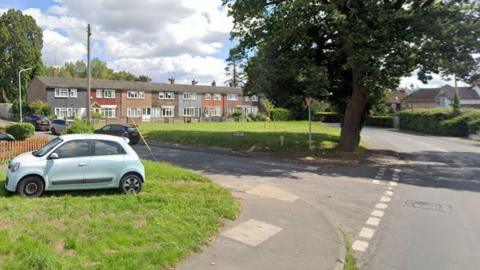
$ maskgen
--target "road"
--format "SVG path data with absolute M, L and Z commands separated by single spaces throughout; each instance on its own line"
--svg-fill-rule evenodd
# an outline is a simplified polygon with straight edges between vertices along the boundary
M 259 205 L 248 191 L 260 185 L 271 186 L 298 197 L 305 204 L 318 210 L 318 215 L 323 214 L 328 221 L 318 225 L 326 227 L 330 226 L 342 231 L 353 246 L 361 269 L 383 270 L 394 269 L 480 269 L 480 215 L 478 209 L 480 205 L 480 143 L 462 139 L 417 135 L 386 129 L 365 128 L 362 134 L 363 140 L 373 152 L 372 159 L 360 164 L 322 165 L 307 164 L 284 160 L 231 156 L 201 152 L 159 148 L 153 148 L 156 158 L 193 169 L 205 174 L 218 183 L 231 189 L 234 195 L 243 202 L 242 212 L 248 214 Z M 252 253 L 245 252 L 237 254 L 238 248 L 224 244 L 230 240 L 220 235 L 205 252 L 191 256 L 179 269 L 216 269 L 211 263 L 218 260 L 218 269 L 265 269 L 265 261 L 275 258 L 265 256 L 262 264 L 236 265 L 239 259 L 249 260 L 248 256 L 260 251 L 264 243 L 255 248 Z M 287 269 L 295 264 L 303 269 L 320 269 L 312 264 L 301 264 L 304 257 L 298 256 L 283 260 L 277 265 L 267 265 L 272 269 Z M 297 217 L 308 232 L 311 227 L 306 217 Z M 227 225 L 225 229 L 231 228 L 245 220 L 241 214 L 240 220 Z M 332 257 L 334 244 L 330 243 L 331 248 L 317 253 L 326 252 Z M 341 241 L 330 229 L 328 238 Z M 275 243 L 276 235 L 264 242 Z M 259 212 L 259 219 L 266 212 Z M 241 258 L 232 259 L 232 254 Z M 288 260 L 294 263 L 285 265 Z M 300 238 L 306 236 L 298 234 Z
M 400 160 L 400 183 L 389 205 L 389 214 L 385 216 L 375 235 L 371 240 L 367 251 L 360 255 L 363 268 L 375 270 L 404 269 L 480 269 L 480 214 L 478 210 L 480 203 L 480 143 L 462 139 L 418 135 L 389 130 L 369 128 L 364 131 L 364 139 L 370 149 L 383 150 L 393 150 L 399 153 Z

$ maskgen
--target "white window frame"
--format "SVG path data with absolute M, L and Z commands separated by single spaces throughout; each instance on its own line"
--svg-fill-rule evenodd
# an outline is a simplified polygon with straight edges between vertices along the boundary
M 174 106 L 162 106 L 161 108 L 160 117 L 168 118 L 169 117 L 174 117 Z
M 244 96 L 244 100 L 245 102 L 249 102 L 250 101 L 250 97 L 248 96 Z
M 183 110 L 183 116 L 188 117 L 193 117 L 195 113 L 195 109 L 197 108 L 194 107 L 184 107 Z
M 127 98 L 130 99 L 144 99 L 144 91 L 128 91 L 127 94 Z
M 174 92 L 168 91 L 162 91 L 158 93 L 158 99 L 171 100 L 175 99 L 174 98 Z
M 196 94 L 197 93 L 191 92 L 184 92 L 183 95 L 183 100 L 195 100 L 197 99 Z
M 210 93 L 206 93 L 205 96 L 205 100 L 211 100 L 212 99 L 212 95 Z
M 221 101 L 222 97 L 222 95 L 220 94 L 214 94 L 213 99 L 216 101 Z
M 103 90 L 101 89 L 96 89 L 96 98 L 103 98 Z
M 221 116 L 221 111 L 220 107 L 207 107 L 207 115 L 211 117 Z
M 252 94 L 251 99 L 253 102 L 258 102 L 258 96 L 254 95 L 253 96 Z
M 100 109 L 100 112 L 104 118 L 110 118 L 108 119 L 116 118 L 116 105 L 102 105 Z
M 78 93 L 77 89 L 70 89 L 69 96 L 69 97 L 76 98 L 78 97 Z
M 142 112 L 141 108 L 137 107 L 128 107 L 127 110 L 127 117 L 138 118 L 142 117 Z
M 69 89 L 67 88 L 55 88 L 55 95 L 54 93 L 55 98 L 68 98 L 69 96 Z
M 239 95 L 237 94 L 228 94 L 227 96 L 227 100 L 230 101 L 238 101 L 239 99 Z
M 57 117 L 62 119 L 66 117 L 69 118 L 74 116 L 73 109 L 74 108 L 68 107 L 56 107 L 54 110 L 55 114 Z
M 103 98 L 112 99 L 116 98 L 116 91 L 112 89 L 106 89 L 104 90 L 103 91 Z

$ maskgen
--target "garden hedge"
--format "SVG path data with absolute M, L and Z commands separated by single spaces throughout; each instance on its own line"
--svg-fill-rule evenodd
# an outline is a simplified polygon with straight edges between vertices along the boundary
M 394 127 L 394 116 L 386 115 L 388 116 L 369 116 L 366 121 L 366 126 L 383 127 Z
M 270 110 L 271 118 L 275 121 L 283 121 L 290 120 L 291 118 L 291 113 L 288 109 L 282 108 L 275 108 Z
M 93 133 L 93 127 L 87 124 L 86 121 L 80 120 L 76 120 L 68 127 L 67 132 L 67 134 L 76 134 L 89 133 Z
M 9 125 L 8 125 L 6 129 L 6 133 L 8 133 L 12 135 L 16 140 L 24 140 L 34 135 L 35 131 L 35 127 L 30 123 L 17 123 Z
M 333 112 L 317 112 L 315 115 L 315 119 L 321 121 L 325 123 L 338 123 L 340 122 L 340 118 L 338 114 Z

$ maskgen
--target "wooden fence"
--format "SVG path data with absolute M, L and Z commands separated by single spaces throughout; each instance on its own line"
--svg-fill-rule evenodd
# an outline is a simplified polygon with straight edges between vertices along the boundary
M 36 137 L 34 138 L 30 138 L 23 141 L 4 141 L 0 142 L 0 163 L 5 163 L 16 156 L 20 154 L 25 152 L 34 151 L 42 147 L 50 141 L 47 137 Z

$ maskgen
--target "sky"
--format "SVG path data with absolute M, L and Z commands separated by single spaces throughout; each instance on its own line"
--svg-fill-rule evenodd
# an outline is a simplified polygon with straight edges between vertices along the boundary
M 201 84 L 210 84 L 213 79 L 222 85 L 227 79 L 225 72 L 225 59 L 228 55 L 229 49 L 235 44 L 229 40 L 229 32 L 233 26 L 232 19 L 227 16 L 227 11 L 221 4 L 221 0 L 71 0 L 0 0 L 0 14 L 10 8 L 20 9 L 26 14 L 31 15 L 42 29 L 44 42 L 42 52 L 43 60 L 46 65 L 60 66 L 69 61 L 86 60 L 86 27 L 89 22 L 92 28 L 92 56 L 107 62 L 108 66 L 117 71 L 124 70 L 138 75 L 145 74 L 157 82 L 167 82 L 168 77 L 175 77 L 176 81 L 182 83 L 190 83 L 193 78 Z M 417 80 L 414 74 L 409 77 L 403 78 L 400 87 L 412 87 L 418 88 L 439 86 L 447 83 L 441 77 L 433 74 L 433 80 L 426 85 Z

